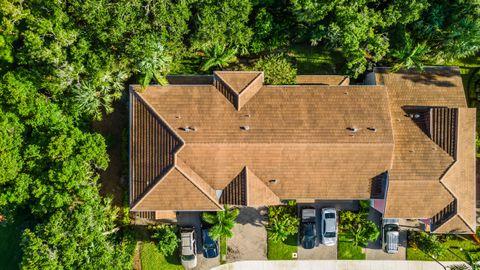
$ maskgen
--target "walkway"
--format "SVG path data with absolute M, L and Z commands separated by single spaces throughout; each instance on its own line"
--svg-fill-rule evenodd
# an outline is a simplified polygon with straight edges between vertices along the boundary
M 214 270 L 249 270 L 253 269 L 260 270 L 289 270 L 293 269 L 304 270 L 316 270 L 320 269 L 325 270 L 394 270 L 445 270 L 450 265 L 461 264 L 458 262 L 441 262 L 445 267 L 442 266 L 435 262 L 413 261 L 345 261 L 323 260 L 324 261 L 315 260 L 309 261 L 305 260 L 301 261 L 243 261 L 222 265 L 211 269 Z

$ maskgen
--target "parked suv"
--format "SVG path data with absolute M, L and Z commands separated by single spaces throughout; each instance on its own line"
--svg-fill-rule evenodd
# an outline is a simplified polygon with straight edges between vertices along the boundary
M 181 251 L 181 262 L 184 267 L 188 269 L 196 267 L 197 263 L 196 251 L 195 230 L 193 227 L 185 227 L 180 229 L 181 241 L 182 248 Z
M 332 208 L 325 208 L 321 210 L 321 239 L 323 244 L 327 246 L 332 246 L 336 244 L 337 240 L 337 214 L 336 209 Z
M 311 249 L 315 247 L 316 243 L 316 213 L 315 208 L 309 207 L 301 209 L 301 243 L 303 248 L 307 249 Z
M 399 232 L 399 220 L 397 219 L 383 219 L 382 224 L 382 247 L 385 252 L 390 254 L 394 254 L 398 252 Z

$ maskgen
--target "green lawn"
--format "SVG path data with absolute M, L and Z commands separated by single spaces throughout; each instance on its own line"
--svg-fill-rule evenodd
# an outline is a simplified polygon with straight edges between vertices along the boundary
M 452 236 L 452 239 L 447 240 L 444 244 L 449 248 L 441 257 L 440 255 L 437 259 L 440 261 L 465 261 L 466 259 L 464 253 L 459 249 L 461 248 L 464 250 L 480 254 L 480 246 L 475 244 L 473 241 L 468 240 L 470 236 L 465 236 L 466 240 L 456 237 Z M 407 260 L 431 261 L 432 258 L 419 249 L 413 247 L 412 242 L 413 241 L 409 241 L 407 249 Z
M 159 251 L 155 244 L 151 242 L 144 242 L 142 247 L 141 254 L 141 264 L 143 270 L 156 270 L 160 269 L 165 270 L 179 270 L 183 269 L 183 268 L 179 259 L 179 255 L 176 251 L 173 255 L 166 257 L 162 254 Z
M 292 258 L 292 253 L 296 253 L 298 250 L 297 242 L 298 236 L 298 234 L 293 234 L 295 235 L 290 235 L 286 240 L 282 242 L 278 242 L 278 243 L 273 241 L 268 238 L 268 247 L 267 256 L 269 260 L 296 260 Z
M 297 73 L 301 75 L 303 74 L 307 75 L 312 74 L 341 74 L 345 61 L 340 52 L 338 51 L 328 51 L 324 50 L 308 45 L 298 45 L 292 47 L 288 52 L 289 56 L 295 59 L 297 67 Z
M 358 246 L 354 246 L 351 242 L 345 240 L 347 240 L 345 236 L 340 232 L 339 235 L 339 240 L 337 246 L 338 251 L 337 254 L 337 259 L 342 260 L 365 260 L 366 257 L 364 253 L 362 253 L 362 248 Z

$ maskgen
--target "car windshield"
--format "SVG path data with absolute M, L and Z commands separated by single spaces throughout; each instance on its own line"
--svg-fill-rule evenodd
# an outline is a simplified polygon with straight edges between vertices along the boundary
M 331 238 L 332 238 L 336 236 L 336 233 L 334 232 L 325 232 L 324 237 Z
M 195 255 L 183 255 L 182 258 L 182 260 L 187 261 L 193 260 L 195 257 Z
M 333 213 L 326 213 L 325 216 L 326 219 L 334 219 L 335 218 L 335 214 Z
M 213 243 L 209 243 L 211 244 L 204 244 L 204 249 L 212 249 L 216 248 L 216 245 Z
M 394 224 L 390 224 L 385 226 L 385 231 L 397 231 L 399 230 L 399 226 Z

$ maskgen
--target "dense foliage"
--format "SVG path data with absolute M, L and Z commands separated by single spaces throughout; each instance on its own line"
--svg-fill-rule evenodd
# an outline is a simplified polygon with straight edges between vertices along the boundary
M 298 233 L 299 223 L 300 225 L 300 220 L 297 215 L 296 210 L 297 209 L 296 205 L 293 201 L 286 204 L 288 205 L 270 206 L 268 209 L 268 223 L 266 227 L 269 234 L 269 239 L 275 242 L 282 242 L 286 240 L 289 236 Z
M 295 84 L 296 80 L 296 69 L 292 67 L 291 63 L 282 55 L 278 54 L 274 54 L 263 57 L 258 60 L 253 67 L 254 70 L 259 70 L 264 71 L 264 82 L 267 84 L 280 85 Z
M 447 251 L 447 247 L 441 242 L 437 235 L 433 234 L 429 234 L 425 232 L 421 231 L 423 232 L 417 232 L 413 234 L 414 238 L 414 242 L 419 249 L 423 251 L 427 254 L 434 257 L 438 257 L 440 256 Z
M 160 224 L 162 225 L 157 225 L 152 228 L 154 231 L 152 238 L 158 241 L 157 245 L 160 251 L 164 256 L 168 256 L 173 254 L 178 247 L 179 241 L 176 231 L 176 226 L 172 225 L 164 224 Z
M 341 230 L 348 240 L 352 242 L 354 246 L 360 246 L 364 247 L 368 245 L 369 242 L 373 242 L 380 236 L 380 232 L 378 228 L 375 223 L 367 219 L 367 215 L 363 213 L 357 213 L 349 211 L 340 211 L 339 218 L 339 230 Z

